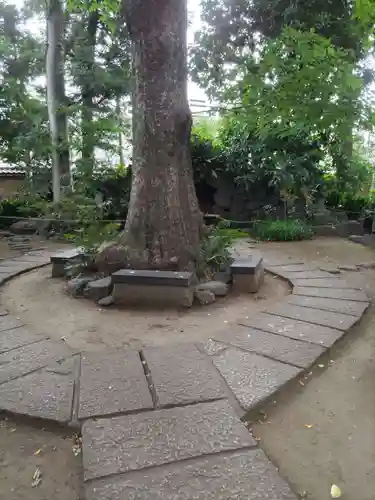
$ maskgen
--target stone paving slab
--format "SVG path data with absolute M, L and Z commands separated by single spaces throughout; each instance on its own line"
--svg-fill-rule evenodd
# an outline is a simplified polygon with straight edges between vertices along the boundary
M 121 416 L 107 419 L 89 420 L 84 423 L 82 428 L 84 479 L 87 480 L 124 472 L 156 466 L 199 456 L 252 446 L 257 444 L 227 401 L 219 401 L 125 416 Z
M 313 266 L 308 264 L 302 263 L 304 264 L 291 264 L 275 266 L 267 266 L 267 270 L 272 272 L 276 274 L 281 274 L 291 272 L 298 272 L 315 271 L 317 266 Z
M 290 280 L 294 282 L 295 279 L 302 280 L 320 279 L 324 279 L 341 280 L 339 276 L 323 271 L 319 270 L 314 270 L 310 271 L 304 271 L 296 272 L 286 271 L 288 272 L 283 271 L 283 275 L 287 277 Z
M 30 374 L 12 381 L 0 385 L 0 408 L 15 414 L 26 415 L 37 418 L 53 420 L 62 423 L 66 423 L 71 420 L 73 399 L 74 381 L 73 376 L 57 374 L 44 370 L 43 372 Z
M 173 346 L 153 347 L 148 347 L 143 350 L 143 354 L 146 361 L 157 396 L 159 407 L 186 404 L 202 401 L 206 401 L 226 397 L 226 392 L 221 377 L 206 356 L 199 351 L 195 345 L 191 344 L 178 344 Z
M 15 379 L 44 367 L 52 362 L 72 355 L 73 351 L 65 342 L 61 342 L 50 340 L 44 340 L 29 345 L 23 346 L 17 349 L 0 354 L 0 383 Z
M 358 317 L 340 313 L 328 311 L 312 309 L 313 308 L 303 307 L 287 303 L 282 303 L 266 310 L 268 314 L 285 317 L 332 328 L 345 331 L 351 328 L 358 321 Z
M 118 413 L 134 412 L 153 408 L 153 403 L 139 354 L 136 350 L 129 350 L 119 353 L 86 353 L 82 354 L 80 384 L 79 407 L 79 419 Z
M 19 327 L 24 326 L 24 323 L 14 316 L 8 314 L 0 317 L 0 332 L 3 332 L 7 330 L 14 329 Z
M 333 345 L 344 333 L 340 330 L 322 326 L 297 320 L 296 319 L 286 318 L 265 313 L 261 313 L 252 318 L 240 320 L 240 324 L 262 330 L 292 338 L 314 343 L 329 347 Z
M 330 298 L 353 301 L 364 302 L 369 302 L 369 300 L 365 293 L 361 290 L 345 289 L 328 288 L 324 288 L 302 287 L 298 286 L 293 289 L 293 295 L 299 295 L 315 297 L 324 298 Z
M 232 329 L 215 335 L 214 340 L 218 340 L 239 348 L 243 349 L 287 363 L 303 368 L 308 368 L 318 357 L 324 353 L 325 349 L 321 346 L 307 342 L 302 341 L 251 328 L 243 327 L 237 327 L 236 329 Z
M 7 330 L 3 331 L 0 331 L 0 353 L 2 353 L 27 345 L 47 339 L 45 336 L 31 332 L 28 328 L 20 326 L 22 327 Z
M 328 298 L 312 297 L 297 295 L 293 295 L 288 299 L 288 303 L 320 310 L 325 310 L 338 313 L 351 315 L 360 318 L 364 313 L 368 307 L 369 304 L 365 302 L 355 302 L 347 300 L 331 299 Z
M 297 376 L 301 371 L 299 368 L 260 356 L 256 354 L 235 349 L 228 349 L 217 356 L 213 358 L 213 362 L 224 378 L 243 409 L 247 411 L 252 409 L 260 403 L 265 401 L 268 397 L 279 389 L 286 383 Z
M 267 252 L 264 257 L 264 263 L 267 268 L 269 267 L 282 266 L 291 265 L 304 264 L 304 262 L 300 259 L 292 257 L 285 257 L 277 255 L 272 255 Z
M 326 288 L 331 288 L 344 289 L 342 290 L 348 289 L 361 290 L 361 287 L 353 283 L 349 283 L 340 278 L 333 276 L 335 275 L 330 275 L 330 279 L 303 279 L 296 277 L 292 279 L 292 282 L 295 287 L 303 287 Z
M 40 265 L 44 263 L 49 263 L 49 260 L 51 255 L 50 251 L 45 253 L 37 254 L 23 254 L 22 256 L 16 257 L 12 259 L 12 262 L 16 262 L 27 263 L 33 264 Z
M 155 468 L 144 471 L 137 471 L 86 484 L 86 500 L 123 500 L 127 499 L 144 500 L 298 500 L 286 483 L 279 475 L 276 469 L 261 450 L 254 449 L 210 456 Z

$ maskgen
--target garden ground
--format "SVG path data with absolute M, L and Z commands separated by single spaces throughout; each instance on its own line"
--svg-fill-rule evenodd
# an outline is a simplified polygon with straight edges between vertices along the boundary
M 277 398 L 277 404 L 265 410 L 267 415 L 262 424 L 255 424 L 253 428 L 256 436 L 260 438 L 262 447 L 297 491 L 314 500 L 324 500 L 329 498 L 329 490 L 332 483 L 338 484 L 343 490 L 343 498 L 347 500 L 373 500 L 375 454 L 372 444 L 375 438 L 374 376 L 375 338 L 372 332 L 375 321 L 375 313 L 370 309 L 362 323 L 332 350 L 328 358 L 322 362 L 323 368 L 317 367 L 303 387 L 297 383 L 298 391 L 290 388 Z M 6 444 L 1 460 L 2 469 L 0 497 L 8 500 L 57 498 L 63 500 L 79 498 L 80 494 L 78 477 L 80 473 L 79 458 L 73 456 L 71 437 L 53 435 L 47 430 L 36 430 L 28 424 L 7 420 L 0 429 L 0 441 Z M 314 241 L 289 244 L 257 244 L 261 250 L 300 257 L 307 262 L 314 262 L 319 265 L 354 264 L 374 260 L 374 253 L 368 249 L 337 239 L 319 239 Z M 348 273 L 347 280 L 352 280 L 364 287 L 371 298 L 375 298 L 375 270 Z M 31 487 L 33 473 L 38 466 L 41 470 L 44 479 L 36 488 Z M 44 315 L 48 314 L 44 303 Z M 15 279 L 15 284 L 24 278 Z

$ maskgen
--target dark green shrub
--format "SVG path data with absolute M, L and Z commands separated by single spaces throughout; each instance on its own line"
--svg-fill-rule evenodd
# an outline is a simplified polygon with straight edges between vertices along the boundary
M 252 236 L 264 241 L 295 241 L 309 239 L 313 236 L 313 231 L 311 227 L 302 221 L 288 219 L 290 220 L 268 220 L 255 223 L 251 231 Z

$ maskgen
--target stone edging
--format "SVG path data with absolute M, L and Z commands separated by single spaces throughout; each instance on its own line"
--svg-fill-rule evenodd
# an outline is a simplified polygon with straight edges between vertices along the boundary
M 201 488 L 207 499 L 216 498 L 226 488 L 228 499 L 250 499 L 255 498 L 292 500 L 296 498 L 252 438 L 238 418 L 263 403 L 289 381 L 301 375 L 360 319 L 370 303 L 364 292 L 340 278 L 293 259 L 273 257 L 267 254 L 264 264 L 267 271 L 288 280 L 293 287 L 292 294 L 283 301 L 250 318 L 240 319 L 238 327 L 220 332 L 204 344 L 178 344 L 162 347 L 147 347 L 140 352 L 129 350 L 122 353 L 80 353 L 73 350 L 63 341 L 55 341 L 29 331 L 19 319 L 4 312 L 0 313 L 0 410 L 82 427 L 83 443 L 83 461 L 87 500 L 120 500 L 139 490 L 139 499 L 172 499 L 180 488 L 192 488 L 194 495 Z M 19 274 L 49 264 L 50 252 L 31 252 L 21 257 L 0 263 L 0 284 Z M 200 486 L 186 486 L 194 479 Z M 139 475 L 146 466 L 147 475 Z M 239 484 L 237 491 L 232 484 Z

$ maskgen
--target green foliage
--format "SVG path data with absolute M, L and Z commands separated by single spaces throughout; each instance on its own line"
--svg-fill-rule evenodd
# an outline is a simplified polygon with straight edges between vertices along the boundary
M 227 267 L 232 260 L 230 250 L 234 240 L 232 233 L 222 226 L 218 225 L 205 235 L 203 239 L 200 247 L 194 256 L 197 275 L 199 279 L 205 279 L 212 278 L 213 274 L 218 271 Z
M 309 239 L 313 236 L 313 231 L 311 227 L 302 221 L 298 220 L 269 220 L 265 221 L 260 221 L 255 224 L 252 229 L 251 234 L 258 239 L 266 241 L 293 241 Z

